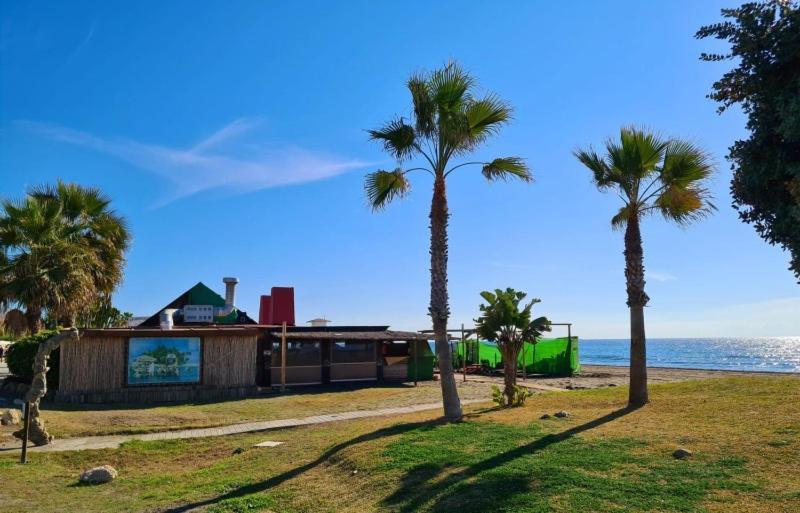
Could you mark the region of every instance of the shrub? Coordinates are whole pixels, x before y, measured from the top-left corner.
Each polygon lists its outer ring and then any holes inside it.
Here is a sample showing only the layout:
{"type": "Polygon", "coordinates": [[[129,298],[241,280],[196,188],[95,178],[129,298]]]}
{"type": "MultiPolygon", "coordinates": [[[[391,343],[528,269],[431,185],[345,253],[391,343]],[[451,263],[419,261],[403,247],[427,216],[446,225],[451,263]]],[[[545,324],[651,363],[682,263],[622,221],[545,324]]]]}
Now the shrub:
{"type": "Polygon", "coordinates": [[[516,385],[514,385],[514,390],[512,399],[509,404],[505,395],[502,389],[495,385],[492,385],[492,400],[500,407],[516,407],[523,406],[528,397],[532,396],[533,394],[527,387],[516,385]]]}
{"type": "MultiPolygon", "coordinates": [[[[11,345],[7,353],[7,362],[10,373],[26,383],[31,383],[33,376],[33,365],[40,343],[48,339],[59,332],[57,330],[39,332],[38,334],[25,337],[11,345]]],[[[57,349],[51,352],[48,362],[47,384],[49,389],[57,389],[59,378],[59,350],[57,349]]]]}

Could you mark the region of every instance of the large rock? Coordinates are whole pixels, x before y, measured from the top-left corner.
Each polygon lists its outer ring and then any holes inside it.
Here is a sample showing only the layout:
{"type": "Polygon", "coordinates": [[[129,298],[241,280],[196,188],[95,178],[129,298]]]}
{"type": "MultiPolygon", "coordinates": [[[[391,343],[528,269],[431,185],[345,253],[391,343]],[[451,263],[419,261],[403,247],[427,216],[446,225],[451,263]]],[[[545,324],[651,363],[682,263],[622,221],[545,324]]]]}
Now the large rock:
{"type": "Polygon", "coordinates": [[[118,476],[118,472],[112,467],[108,465],[105,465],[93,468],[83,472],[80,477],[80,482],[91,484],[98,484],[110,482],[118,476]]]}
{"type": "Polygon", "coordinates": [[[20,424],[22,420],[22,416],[20,411],[15,409],[6,409],[0,416],[0,424],[5,425],[16,425],[20,424]]]}

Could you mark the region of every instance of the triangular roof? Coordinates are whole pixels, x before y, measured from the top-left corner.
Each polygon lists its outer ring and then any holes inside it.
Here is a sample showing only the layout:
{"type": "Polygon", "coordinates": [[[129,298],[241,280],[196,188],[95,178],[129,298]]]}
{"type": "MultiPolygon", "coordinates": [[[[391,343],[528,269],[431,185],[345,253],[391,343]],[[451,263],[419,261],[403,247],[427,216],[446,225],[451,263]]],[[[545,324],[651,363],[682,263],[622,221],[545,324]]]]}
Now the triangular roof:
{"type": "MultiPolygon", "coordinates": [[[[159,326],[159,315],[162,310],[169,308],[180,309],[187,305],[209,305],[217,307],[225,306],[225,301],[223,297],[218,294],[201,282],[198,283],[189,289],[141,323],[137,327],[150,327],[159,326]]],[[[239,309],[234,306],[234,311],[228,316],[221,318],[215,318],[214,324],[256,324],[256,322],[239,309]]]]}

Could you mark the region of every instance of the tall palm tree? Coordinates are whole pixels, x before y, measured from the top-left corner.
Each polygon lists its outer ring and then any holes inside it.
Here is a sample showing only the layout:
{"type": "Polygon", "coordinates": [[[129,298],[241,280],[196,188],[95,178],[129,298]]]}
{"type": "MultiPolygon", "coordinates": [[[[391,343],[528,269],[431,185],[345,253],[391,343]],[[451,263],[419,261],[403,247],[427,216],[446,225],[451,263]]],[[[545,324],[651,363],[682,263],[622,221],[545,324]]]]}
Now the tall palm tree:
{"type": "Polygon", "coordinates": [[[121,280],[125,261],[124,254],[131,241],[125,220],[109,208],[110,200],[97,189],[84,187],[59,181],[56,186],[45,186],[31,189],[22,201],[4,200],[0,208],[0,252],[4,255],[0,262],[0,302],[25,307],[29,328],[33,333],[40,330],[43,310],[53,318],[69,323],[82,311],[111,293],[121,280]]]}
{"type": "Polygon", "coordinates": [[[621,128],[618,142],[610,138],[605,143],[606,155],[600,156],[593,149],[576,151],[574,156],[592,172],[595,185],[602,191],[613,190],[624,203],[611,222],[613,229],[625,229],[624,241],[625,271],[627,290],[627,302],[630,312],[630,378],[629,405],[635,408],[648,403],[645,326],[643,309],[650,299],[645,291],[645,276],[640,221],[649,214],[660,214],[665,219],[681,225],[686,225],[711,213],[715,208],[710,201],[710,193],[703,185],[713,171],[712,161],[706,152],[689,142],[677,139],[665,139],[641,128],[621,128]]]}
{"type": "Polygon", "coordinates": [[[458,420],[463,415],[458,395],[447,334],[449,311],[447,283],[448,243],[447,231],[449,215],[446,191],[446,179],[455,171],[470,165],[480,165],[484,176],[489,180],[506,179],[513,176],[527,182],[532,180],[530,172],[524,161],[518,157],[497,158],[491,161],[471,161],[450,165],[454,159],[469,155],[511,119],[511,106],[493,94],[476,98],[476,81],[456,63],[450,63],[442,68],[429,73],[412,75],[407,83],[413,106],[413,123],[407,123],[403,117],[394,119],[378,129],[369,131],[371,138],[381,142],[386,150],[397,162],[397,167],[392,171],[381,170],[368,174],[365,179],[365,190],[372,208],[377,211],[393,200],[407,195],[411,187],[407,174],[413,171],[428,172],[433,178],[433,192],[430,211],[430,256],[431,288],[429,310],[434,332],[436,352],[439,365],[445,417],[458,420]],[[417,166],[404,168],[402,163],[417,158],[417,166]]]}

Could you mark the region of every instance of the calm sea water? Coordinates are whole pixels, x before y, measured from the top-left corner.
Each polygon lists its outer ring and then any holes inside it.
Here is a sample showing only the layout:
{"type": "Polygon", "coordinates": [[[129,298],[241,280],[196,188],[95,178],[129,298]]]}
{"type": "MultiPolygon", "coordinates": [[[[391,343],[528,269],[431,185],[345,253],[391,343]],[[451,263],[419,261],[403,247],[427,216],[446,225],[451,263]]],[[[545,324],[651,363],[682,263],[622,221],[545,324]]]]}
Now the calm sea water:
{"type": "MultiPolygon", "coordinates": [[[[750,371],[793,372],[800,372],[800,337],[767,337],[763,338],[703,338],[647,339],[647,360],[649,366],[750,371]]],[[[625,366],[629,364],[629,341],[625,339],[580,339],[580,363],[625,366]]]]}

